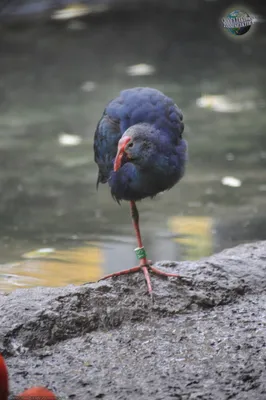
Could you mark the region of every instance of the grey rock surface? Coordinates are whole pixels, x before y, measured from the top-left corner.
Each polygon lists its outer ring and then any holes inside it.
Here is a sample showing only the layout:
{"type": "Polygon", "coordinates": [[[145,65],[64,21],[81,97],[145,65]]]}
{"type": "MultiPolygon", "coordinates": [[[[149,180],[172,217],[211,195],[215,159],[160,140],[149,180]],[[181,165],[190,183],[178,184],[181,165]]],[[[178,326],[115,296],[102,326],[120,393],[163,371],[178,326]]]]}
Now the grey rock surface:
{"type": "Polygon", "coordinates": [[[110,399],[199,400],[266,400],[266,241],[239,246],[202,260],[194,262],[161,262],[156,265],[165,270],[178,272],[187,278],[180,280],[174,278],[168,279],[152,276],[154,292],[154,304],[148,296],[142,273],[107,280],[97,283],[61,288],[41,288],[18,290],[8,295],[0,295],[0,350],[6,358],[10,374],[11,394],[17,393],[33,385],[46,385],[56,393],[59,399],[110,399]]]}

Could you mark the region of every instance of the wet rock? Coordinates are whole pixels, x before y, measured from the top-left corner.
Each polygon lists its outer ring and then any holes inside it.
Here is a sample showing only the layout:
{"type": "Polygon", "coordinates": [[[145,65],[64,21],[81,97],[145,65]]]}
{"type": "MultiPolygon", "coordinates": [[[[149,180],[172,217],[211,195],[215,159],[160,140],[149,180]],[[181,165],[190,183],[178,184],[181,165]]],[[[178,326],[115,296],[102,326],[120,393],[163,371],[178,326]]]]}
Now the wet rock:
{"type": "Polygon", "coordinates": [[[197,262],[158,262],[160,268],[186,275],[184,279],[163,279],[156,276],[152,277],[155,296],[153,304],[146,293],[146,286],[142,274],[121,277],[97,283],[61,288],[39,288],[15,291],[9,295],[0,295],[0,349],[5,355],[10,372],[11,388],[14,394],[29,386],[43,384],[56,392],[60,399],[160,399],[246,400],[251,399],[262,400],[266,399],[266,291],[266,241],[236,247],[197,262]]]}

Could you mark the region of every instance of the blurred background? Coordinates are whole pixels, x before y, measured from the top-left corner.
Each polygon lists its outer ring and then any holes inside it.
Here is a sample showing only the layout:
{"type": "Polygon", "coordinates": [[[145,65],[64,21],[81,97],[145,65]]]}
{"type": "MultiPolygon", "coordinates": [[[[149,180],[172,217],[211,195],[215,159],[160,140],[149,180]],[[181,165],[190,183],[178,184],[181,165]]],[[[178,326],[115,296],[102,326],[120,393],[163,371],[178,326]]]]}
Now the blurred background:
{"type": "Polygon", "coordinates": [[[97,174],[92,145],[96,125],[107,102],[118,95],[121,89],[137,86],[155,87],[174,99],[183,111],[185,120],[185,136],[189,143],[190,158],[184,179],[172,190],[153,199],[140,202],[139,209],[145,245],[152,260],[193,260],[244,242],[266,239],[266,117],[266,72],[265,67],[266,25],[263,21],[266,9],[259,1],[244,3],[242,7],[261,17],[261,22],[252,27],[252,33],[238,38],[226,34],[220,23],[228,7],[234,7],[233,2],[218,0],[161,1],[113,0],[84,1],[75,4],[65,0],[1,0],[0,12],[0,291],[10,291],[17,288],[41,285],[56,286],[93,281],[108,273],[135,265],[135,242],[127,202],[120,207],[112,200],[107,185],[101,185],[97,193],[95,185],[97,174]]]}

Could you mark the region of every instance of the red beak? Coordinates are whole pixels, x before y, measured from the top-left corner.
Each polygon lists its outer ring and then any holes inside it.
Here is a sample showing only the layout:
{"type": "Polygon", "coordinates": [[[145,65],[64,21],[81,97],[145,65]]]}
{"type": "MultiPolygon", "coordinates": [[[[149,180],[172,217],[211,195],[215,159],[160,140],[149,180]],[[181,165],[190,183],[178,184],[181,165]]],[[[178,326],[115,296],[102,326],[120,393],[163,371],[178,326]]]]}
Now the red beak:
{"type": "Polygon", "coordinates": [[[125,154],[125,149],[126,145],[130,142],[131,138],[132,137],[126,136],[125,136],[121,138],[118,143],[118,149],[114,163],[114,171],[117,171],[121,166],[122,159],[124,154],[125,154]]]}

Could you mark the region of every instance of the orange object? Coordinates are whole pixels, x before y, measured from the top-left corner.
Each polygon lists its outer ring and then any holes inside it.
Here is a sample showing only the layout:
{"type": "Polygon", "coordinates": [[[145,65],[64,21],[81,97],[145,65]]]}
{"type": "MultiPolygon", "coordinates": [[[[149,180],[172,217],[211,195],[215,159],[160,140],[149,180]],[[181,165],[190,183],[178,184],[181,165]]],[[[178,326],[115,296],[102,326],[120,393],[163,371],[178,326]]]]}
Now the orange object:
{"type": "Polygon", "coordinates": [[[56,398],[54,394],[49,390],[43,387],[34,387],[27,390],[15,397],[15,400],[36,400],[40,399],[51,400],[56,400],[56,398]]]}
{"type": "MultiPolygon", "coordinates": [[[[51,400],[56,400],[56,398],[54,394],[49,390],[43,387],[33,387],[16,396],[15,395],[15,400],[36,400],[40,399],[51,400]]],[[[8,372],[4,359],[0,353],[0,400],[8,400],[9,389],[8,376],[8,372]]]]}
{"type": "Polygon", "coordinates": [[[0,353],[0,400],[7,400],[8,398],[9,387],[8,380],[8,373],[7,368],[5,362],[3,358],[0,353]]]}

